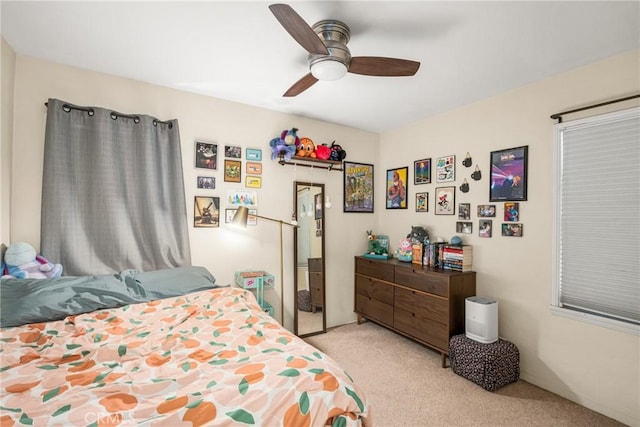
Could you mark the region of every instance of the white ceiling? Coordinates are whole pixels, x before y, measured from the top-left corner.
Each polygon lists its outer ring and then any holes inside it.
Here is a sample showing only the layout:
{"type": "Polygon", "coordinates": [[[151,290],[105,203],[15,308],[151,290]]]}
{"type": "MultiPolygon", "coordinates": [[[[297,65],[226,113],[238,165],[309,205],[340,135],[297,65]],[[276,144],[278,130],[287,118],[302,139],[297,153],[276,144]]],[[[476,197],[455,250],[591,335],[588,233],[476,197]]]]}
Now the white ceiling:
{"type": "Polygon", "coordinates": [[[422,65],[414,77],[374,77],[351,74],[336,82],[319,82],[297,97],[285,99],[280,95],[308,71],[305,52],[279,24],[268,8],[269,2],[223,1],[179,2],[57,2],[17,2],[1,0],[1,33],[16,53],[178,89],[377,132],[390,131],[402,125],[470,103],[640,46],[640,1],[547,2],[373,1],[360,2],[296,1],[288,2],[308,24],[324,19],[337,19],[349,24],[352,33],[349,47],[353,56],[388,56],[419,61],[422,65]]]}

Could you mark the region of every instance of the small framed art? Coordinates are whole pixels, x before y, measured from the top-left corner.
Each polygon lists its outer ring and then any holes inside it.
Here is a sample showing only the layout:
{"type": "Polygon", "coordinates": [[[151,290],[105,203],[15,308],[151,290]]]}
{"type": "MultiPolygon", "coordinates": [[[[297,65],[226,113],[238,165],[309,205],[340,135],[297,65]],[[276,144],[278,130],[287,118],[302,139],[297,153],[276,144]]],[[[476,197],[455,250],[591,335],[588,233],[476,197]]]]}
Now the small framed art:
{"type": "Polygon", "coordinates": [[[450,155],[438,158],[437,157],[436,166],[436,182],[441,183],[447,182],[451,182],[455,181],[455,155],[450,155]]]}
{"type": "Polygon", "coordinates": [[[197,188],[200,189],[215,189],[215,177],[205,176],[198,176],[197,179],[197,188]]]}
{"type": "Polygon", "coordinates": [[[368,164],[344,161],[343,172],[343,212],[374,213],[374,165],[368,164]]]}
{"type": "Polygon", "coordinates": [[[428,212],[428,192],[420,192],[415,195],[416,199],[415,204],[416,202],[415,208],[416,212],[428,212]]]}
{"type": "Polygon", "coordinates": [[[496,205],[478,205],[477,208],[477,213],[478,217],[495,217],[496,215],[496,205]]]}
{"type": "MultiPolygon", "coordinates": [[[[257,210],[255,209],[249,209],[248,211],[247,224],[253,226],[257,225],[257,210]]],[[[231,223],[237,212],[237,209],[225,209],[225,223],[231,223]]]]}
{"type": "Polygon", "coordinates": [[[471,208],[469,203],[460,203],[458,207],[458,219],[465,220],[470,220],[471,218],[471,208]]]}
{"type": "Polygon", "coordinates": [[[314,219],[318,220],[323,218],[322,213],[323,215],[323,198],[322,194],[315,194],[314,197],[314,219]]]}
{"type": "Polygon", "coordinates": [[[241,182],[241,161],[224,159],[224,182],[241,182]]]}
{"type": "Polygon", "coordinates": [[[247,148],[246,151],[246,160],[249,161],[261,161],[262,159],[262,150],[260,149],[247,148]]]}
{"type": "Polygon", "coordinates": [[[515,237],[522,237],[523,233],[523,223],[502,223],[501,228],[502,236],[515,237]]]}
{"type": "Polygon", "coordinates": [[[440,187],[436,188],[435,193],[435,215],[454,215],[455,211],[455,186],[448,186],[446,187],[440,187]]]}
{"type": "Polygon", "coordinates": [[[195,167],[198,168],[216,170],[217,168],[217,144],[197,141],[195,143],[195,167]]]}
{"type": "Polygon", "coordinates": [[[262,163],[256,162],[247,162],[245,168],[247,174],[250,175],[261,175],[262,173],[262,163]]]}
{"type": "Polygon", "coordinates": [[[387,180],[386,186],[387,190],[386,199],[386,209],[407,209],[407,201],[406,197],[408,184],[407,182],[408,172],[408,167],[403,167],[387,170],[387,180]]]}
{"type": "Polygon", "coordinates": [[[232,158],[241,158],[242,149],[238,146],[231,146],[225,145],[225,157],[232,158]]]}
{"type": "Polygon", "coordinates": [[[245,186],[248,188],[261,188],[262,178],[263,177],[257,176],[251,176],[247,175],[245,178],[245,186]]]}
{"type": "Polygon", "coordinates": [[[220,201],[219,197],[215,197],[195,196],[194,201],[194,227],[219,227],[219,213],[220,201]]]}
{"type": "Polygon", "coordinates": [[[504,222],[518,222],[519,218],[519,202],[504,202],[504,222]]]}
{"type": "Polygon", "coordinates": [[[490,189],[490,196],[489,201],[527,201],[527,187],[528,179],[527,175],[528,161],[528,145],[519,147],[490,152],[490,166],[491,170],[490,189]]]}
{"type": "Polygon", "coordinates": [[[472,232],[472,222],[468,221],[459,221],[457,222],[456,223],[456,232],[458,233],[467,234],[471,234],[472,232]]]}
{"type": "Polygon", "coordinates": [[[490,220],[482,219],[478,221],[479,223],[479,237],[485,237],[489,238],[492,237],[492,220],[490,220]]]}
{"type": "Polygon", "coordinates": [[[423,184],[427,184],[431,183],[431,158],[414,161],[414,184],[417,185],[423,184]]]}

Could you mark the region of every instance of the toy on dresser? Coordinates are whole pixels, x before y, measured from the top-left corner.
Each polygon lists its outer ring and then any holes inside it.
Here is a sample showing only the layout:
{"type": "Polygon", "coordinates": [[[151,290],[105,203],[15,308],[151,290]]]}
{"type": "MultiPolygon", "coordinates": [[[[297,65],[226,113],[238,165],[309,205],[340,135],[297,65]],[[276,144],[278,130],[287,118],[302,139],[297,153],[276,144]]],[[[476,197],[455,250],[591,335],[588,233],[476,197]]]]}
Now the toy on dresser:
{"type": "Polygon", "coordinates": [[[374,235],[372,230],[367,230],[368,246],[367,252],[363,256],[370,258],[387,259],[391,257],[389,254],[389,240],[388,236],[380,235],[374,235]]]}

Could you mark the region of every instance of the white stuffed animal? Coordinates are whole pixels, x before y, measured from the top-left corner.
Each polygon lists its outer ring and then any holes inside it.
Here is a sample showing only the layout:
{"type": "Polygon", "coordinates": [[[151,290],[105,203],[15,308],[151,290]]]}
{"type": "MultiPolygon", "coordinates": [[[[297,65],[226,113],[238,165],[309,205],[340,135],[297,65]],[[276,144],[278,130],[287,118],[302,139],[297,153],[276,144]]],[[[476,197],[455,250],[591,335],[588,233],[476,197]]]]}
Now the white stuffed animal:
{"type": "Polygon", "coordinates": [[[18,242],[9,246],[4,255],[4,261],[2,271],[2,278],[29,278],[42,279],[47,278],[60,277],[62,273],[62,265],[50,263],[47,259],[37,254],[35,250],[30,244],[23,242],[18,242]]]}

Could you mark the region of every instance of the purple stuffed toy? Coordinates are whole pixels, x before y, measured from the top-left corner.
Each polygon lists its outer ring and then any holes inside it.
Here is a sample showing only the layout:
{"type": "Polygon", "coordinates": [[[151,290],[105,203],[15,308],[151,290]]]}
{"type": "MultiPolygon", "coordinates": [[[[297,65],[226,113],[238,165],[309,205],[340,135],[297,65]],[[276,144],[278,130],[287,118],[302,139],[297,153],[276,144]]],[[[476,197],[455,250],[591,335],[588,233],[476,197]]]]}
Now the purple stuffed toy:
{"type": "Polygon", "coordinates": [[[279,157],[282,157],[288,161],[296,154],[297,148],[300,144],[300,140],[297,134],[298,128],[293,128],[290,130],[286,130],[282,131],[281,136],[277,138],[273,138],[270,142],[270,146],[272,150],[272,154],[271,159],[274,160],[279,157]]]}
{"type": "Polygon", "coordinates": [[[47,259],[37,254],[34,248],[27,243],[19,242],[9,246],[4,255],[2,274],[2,278],[17,278],[22,279],[29,278],[40,279],[60,277],[62,273],[62,265],[50,263],[47,259]]]}

